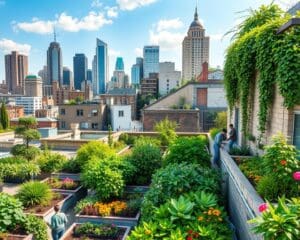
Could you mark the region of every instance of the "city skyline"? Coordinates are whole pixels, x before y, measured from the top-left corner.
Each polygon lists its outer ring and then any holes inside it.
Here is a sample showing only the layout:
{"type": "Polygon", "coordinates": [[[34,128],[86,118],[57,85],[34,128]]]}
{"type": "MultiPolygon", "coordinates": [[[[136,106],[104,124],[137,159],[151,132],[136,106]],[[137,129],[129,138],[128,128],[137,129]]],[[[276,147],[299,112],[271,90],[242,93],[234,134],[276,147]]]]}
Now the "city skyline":
{"type": "MultiPolygon", "coordinates": [[[[29,53],[29,73],[36,74],[41,70],[46,63],[47,57],[46,52],[49,45],[53,40],[53,26],[54,22],[57,29],[57,40],[62,48],[63,60],[63,65],[72,69],[73,56],[77,53],[85,53],[89,60],[90,69],[94,54],[94,43],[97,36],[108,44],[110,58],[109,63],[109,76],[112,76],[113,67],[117,56],[123,57],[125,65],[125,73],[130,74],[131,67],[135,62],[135,58],[142,55],[143,46],[153,44],[162,47],[160,61],[175,61],[176,69],[181,70],[181,44],[193,17],[196,1],[152,0],[145,1],[139,0],[114,0],[100,1],[96,0],[60,1],[44,1],[42,5],[36,5],[34,0],[23,2],[12,0],[0,0],[0,12],[2,19],[0,26],[0,81],[4,80],[4,55],[13,50],[29,53]],[[35,11],[31,11],[33,6],[35,11]],[[17,14],[20,10],[21,14],[17,14]]],[[[210,57],[210,65],[214,67],[223,65],[224,51],[229,43],[230,38],[221,39],[224,33],[231,29],[239,20],[237,12],[250,8],[257,8],[260,4],[272,2],[268,0],[259,1],[255,0],[246,0],[236,6],[233,0],[229,0],[226,4],[221,2],[207,1],[199,1],[198,8],[200,21],[204,24],[207,34],[211,38],[210,57]]],[[[291,5],[285,4],[291,1],[275,1],[286,9],[291,5]]]]}

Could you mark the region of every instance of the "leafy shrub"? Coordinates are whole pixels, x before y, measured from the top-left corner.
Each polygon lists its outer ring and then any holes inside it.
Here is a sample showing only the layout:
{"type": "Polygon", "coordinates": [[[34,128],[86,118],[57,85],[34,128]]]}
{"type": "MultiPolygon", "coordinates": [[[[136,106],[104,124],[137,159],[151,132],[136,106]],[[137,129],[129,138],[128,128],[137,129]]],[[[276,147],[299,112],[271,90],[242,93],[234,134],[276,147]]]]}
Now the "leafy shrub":
{"type": "Polygon", "coordinates": [[[122,172],[116,168],[111,168],[109,164],[113,164],[109,162],[114,162],[114,158],[100,159],[94,156],[90,160],[85,166],[81,175],[81,178],[83,185],[95,191],[99,199],[106,200],[111,198],[120,196],[122,193],[124,185],[124,181],[122,176],[122,172]]]}
{"type": "MultiPolygon", "coordinates": [[[[4,180],[5,181],[19,181],[21,182],[29,179],[39,174],[40,170],[39,166],[33,163],[15,163],[17,164],[9,163],[3,163],[5,164],[0,163],[0,175],[4,180]]],[[[22,162],[22,160],[19,161],[22,162]]]]}
{"type": "Polygon", "coordinates": [[[62,169],[62,172],[71,173],[79,173],[80,171],[80,169],[75,159],[76,158],[72,158],[68,160],[67,160],[64,165],[62,169]]]}
{"type": "Polygon", "coordinates": [[[26,208],[27,207],[31,207],[33,206],[40,205],[44,206],[48,205],[53,197],[53,194],[51,190],[47,184],[45,183],[40,182],[36,181],[32,181],[22,184],[18,193],[17,196],[26,208]]]}
{"type": "Polygon", "coordinates": [[[159,206],[160,204],[164,204],[168,199],[172,198],[176,198],[185,193],[193,191],[207,191],[213,193],[218,193],[219,189],[219,177],[216,171],[211,169],[201,167],[196,164],[192,164],[182,163],[180,164],[170,164],[163,168],[157,171],[153,176],[151,185],[149,191],[145,195],[144,201],[142,207],[142,215],[143,219],[148,219],[152,215],[154,208],[159,206]]]}
{"type": "Polygon", "coordinates": [[[79,201],[76,205],[74,209],[75,214],[76,213],[79,213],[82,209],[89,205],[92,205],[96,203],[97,201],[97,197],[93,196],[89,196],[79,201]]]}
{"type": "Polygon", "coordinates": [[[257,218],[250,221],[250,222],[255,224],[253,229],[255,233],[263,234],[264,239],[286,239],[293,240],[300,239],[300,202],[299,198],[295,198],[291,200],[287,200],[283,197],[278,199],[278,205],[273,205],[267,201],[267,210],[262,213],[262,215],[257,218]]]}
{"type": "Polygon", "coordinates": [[[196,163],[201,165],[202,166],[210,166],[210,156],[207,150],[206,141],[206,139],[202,137],[180,137],[170,146],[169,151],[165,159],[166,164],[173,163],[180,163],[184,162],[191,163],[196,163]]]}
{"type": "Polygon", "coordinates": [[[120,158],[119,157],[119,161],[117,164],[117,169],[121,171],[122,173],[123,179],[126,184],[133,184],[134,182],[134,177],[137,172],[137,170],[135,166],[130,162],[130,156],[126,155],[120,158]]]}
{"type": "Polygon", "coordinates": [[[106,238],[106,239],[110,238],[108,239],[114,238],[118,235],[119,229],[116,225],[112,224],[99,224],[87,223],[83,223],[83,224],[76,226],[74,230],[74,234],[78,235],[83,239],[91,239],[88,237],[95,238],[93,237],[97,236],[97,240],[100,236],[100,239],[106,238]]]}
{"type": "Polygon", "coordinates": [[[225,111],[221,112],[218,112],[216,117],[214,121],[215,123],[216,128],[221,129],[225,128],[226,130],[227,126],[227,112],[225,111]]]}
{"type": "Polygon", "coordinates": [[[209,133],[212,139],[214,140],[215,136],[220,132],[222,131],[222,129],[216,128],[211,128],[209,131],[209,133]]]}
{"type": "Polygon", "coordinates": [[[245,145],[244,145],[240,147],[234,147],[230,149],[229,154],[232,155],[244,156],[248,156],[251,155],[250,147],[245,145]]]}
{"type": "Polygon", "coordinates": [[[66,157],[65,156],[58,153],[51,153],[50,151],[46,150],[38,157],[37,161],[38,165],[39,165],[42,172],[49,173],[58,172],[62,170],[67,161],[66,157]]]}
{"type": "Polygon", "coordinates": [[[138,139],[137,137],[134,143],[134,146],[143,145],[148,145],[146,144],[151,145],[158,146],[158,148],[161,144],[160,140],[156,137],[139,136],[138,139]]]}
{"type": "Polygon", "coordinates": [[[95,156],[96,157],[100,159],[102,159],[116,155],[114,151],[106,144],[102,142],[98,141],[90,141],[90,142],[81,146],[79,150],[77,151],[77,155],[75,159],[75,163],[80,170],[83,170],[84,167],[91,158],[95,156]]]}
{"type": "Polygon", "coordinates": [[[127,145],[133,145],[135,141],[136,137],[131,135],[129,135],[126,133],[122,133],[119,137],[119,141],[121,141],[125,143],[127,145]]]}
{"type": "Polygon", "coordinates": [[[269,200],[270,201],[276,200],[278,196],[279,192],[278,181],[277,183],[276,178],[273,174],[271,175],[267,175],[262,177],[259,181],[257,187],[257,192],[264,198],[269,200]]]}
{"type": "Polygon", "coordinates": [[[14,146],[13,146],[11,150],[11,154],[15,156],[23,157],[29,161],[33,160],[37,158],[41,152],[39,148],[32,146],[27,147],[25,144],[18,144],[14,146]]]}
{"type": "Polygon", "coordinates": [[[18,225],[22,224],[25,220],[25,216],[23,212],[22,203],[17,199],[4,193],[0,193],[0,233],[2,233],[10,231],[15,229],[18,225]]]}
{"type": "MultiPolygon", "coordinates": [[[[264,174],[263,167],[263,159],[260,157],[252,157],[248,159],[245,159],[239,166],[241,170],[247,177],[252,183],[252,184],[257,185],[257,184],[260,180],[264,174]]],[[[235,159],[238,163],[239,159],[240,158],[236,158],[235,159]]]]}
{"type": "Polygon", "coordinates": [[[1,157],[0,164],[16,164],[27,163],[27,160],[21,157],[4,157],[6,158],[2,158],[1,157]]]}
{"type": "Polygon", "coordinates": [[[29,234],[33,234],[34,238],[34,239],[43,240],[47,240],[48,238],[47,225],[44,220],[33,215],[28,215],[26,218],[24,225],[25,225],[24,227],[28,235],[29,234]]]}
{"type": "Polygon", "coordinates": [[[167,118],[163,120],[157,123],[156,123],[154,127],[155,131],[159,133],[159,138],[162,146],[168,146],[176,140],[177,136],[176,132],[177,124],[176,122],[168,120],[168,118],[167,118]]]}
{"type": "Polygon", "coordinates": [[[133,177],[133,181],[137,184],[141,185],[148,184],[150,183],[152,174],[161,166],[162,159],[161,156],[161,152],[159,147],[152,144],[148,144],[144,142],[137,142],[135,146],[132,150],[132,153],[130,157],[129,155],[129,162],[133,165],[136,170],[135,174],[133,177]]]}

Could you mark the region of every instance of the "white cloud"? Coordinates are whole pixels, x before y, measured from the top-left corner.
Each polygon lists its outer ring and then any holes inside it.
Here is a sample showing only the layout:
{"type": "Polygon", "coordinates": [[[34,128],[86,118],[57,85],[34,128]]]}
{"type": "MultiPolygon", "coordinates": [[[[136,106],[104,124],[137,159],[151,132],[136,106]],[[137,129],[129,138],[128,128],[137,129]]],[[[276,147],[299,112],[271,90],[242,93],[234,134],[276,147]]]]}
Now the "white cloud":
{"type": "Polygon", "coordinates": [[[285,10],[289,9],[290,8],[296,4],[299,0],[276,0],[275,3],[277,4],[285,10]]]}
{"type": "Polygon", "coordinates": [[[158,0],[117,0],[117,4],[118,3],[121,10],[126,10],[128,11],[133,10],[137,8],[151,4],[157,1],[158,0]]]}
{"type": "Polygon", "coordinates": [[[180,49],[182,41],[183,41],[185,34],[179,33],[174,33],[169,31],[165,31],[155,32],[151,30],[150,31],[150,43],[153,44],[158,45],[160,46],[162,50],[176,50],[180,49]]]}
{"type": "Polygon", "coordinates": [[[22,30],[26,32],[29,32],[41,34],[48,34],[53,32],[54,21],[43,21],[33,17],[32,22],[25,22],[17,23],[13,23],[13,27],[15,31],[22,30]]]}
{"type": "Polygon", "coordinates": [[[134,51],[136,56],[138,57],[142,57],[143,55],[143,49],[139,48],[135,48],[135,50],[134,51]]]}
{"type": "Polygon", "coordinates": [[[113,49],[108,49],[108,55],[111,57],[116,57],[121,55],[121,52],[113,49]]]}
{"type": "Polygon", "coordinates": [[[164,20],[160,20],[157,24],[157,31],[159,31],[171,29],[178,29],[184,26],[183,22],[178,18],[175,19],[164,20]]]}
{"type": "Polygon", "coordinates": [[[211,40],[215,41],[219,41],[222,40],[224,34],[218,33],[220,34],[208,34],[208,36],[209,36],[211,40]]]}
{"type": "Polygon", "coordinates": [[[107,12],[107,16],[113,18],[119,17],[118,16],[118,7],[116,6],[114,7],[108,7],[106,8],[107,12]]]}
{"type": "Polygon", "coordinates": [[[98,8],[102,7],[103,5],[102,1],[101,3],[100,0],[93,0],[91,4],[91,7],[98,8]]]}
{"type": "Polygon", "coordinates": [[[31,46],[27,44],[23,44],[17,43],[11,40],[3,38],[3,39],[0,40],[0,51],[1,49],[4,53],[8,53],[12,51],[17,51],[24,54],[28,55],[30,51],[31,47],[31,46]]]}

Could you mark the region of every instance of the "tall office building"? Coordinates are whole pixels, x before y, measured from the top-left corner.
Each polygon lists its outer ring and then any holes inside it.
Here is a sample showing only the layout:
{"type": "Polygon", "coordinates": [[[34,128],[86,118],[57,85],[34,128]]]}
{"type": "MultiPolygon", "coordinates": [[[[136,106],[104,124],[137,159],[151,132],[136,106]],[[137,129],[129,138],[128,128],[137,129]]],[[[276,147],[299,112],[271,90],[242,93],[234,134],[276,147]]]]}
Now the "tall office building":
{"type": "Polygon", "coordinates": [[[97,75],[97,58],[95,54],[94,57],[92,61],[92,80],[93,78],[92,84],[93,94],[96,95],[97,93],[97,85],[98,87],[97,78],[98,80],[97,75]]]}
{"type": "Polygon", "coordinates": [[[14,94],[24,94],[25,84],[25,78],[28,74],[28,57],[24,55],[18,54],[18,52],[14,51],[13,50],[11,54],[5,55],[5,69],[6,83],[8,87],[8,91],[14,94]]]}
{"type": "Polygon", "coordinates": [[[73,89],[74,87],[73,73],[72,72],[68,67],[63,67],[63,84],[64,86],[68,86],[69,89],[73,89]]]}
{"type": "Polygon", "coordinates": [[[144,62],[143,71],[144,78],[148,78],[150,73],[159,73],[159,46],[144,46],[143,53],[144,62]]]}
{"type": "Polygon", "coordinates": [[[116,61],[115,70],[124,71],[124,62],[122,57],[117,57],[116,61]]]}
{"type": "Polygon", "coordinates": [[[159,82],[159,94],[161,95],[165,95],[169,93],[170,91],[171,90],[180,87],[181,83],[181,72],[175,70],[175,63],[173,62],[162,62],[160,63],[159,82]]]}
{"type": "Polygon", "coordinates": [[[97,39],[96,46],[96,72],[97,78],[95,79],[96,83],[96,94],[104,94],[106,91],[106,85],[108,82],[108,72],[109,74],[108,67],[108,48],[106,43],[99,39],[97,39]]]}
{"type": "Polygon", "coordinates": [[[62,55],[62,51],[58,42],[56,42],[56,38],[54,36],[54,42],[51,42],[47,52],[47,72],[48,76],[47,85],[53,85],[51,84],[55,81],[59,83],[61,86],[63,83],[63,70],[62,55]]]}
{"type": "Polygon", "coordinates": [[[42,86],[42,79],[39,77],[35,75],[27,75],[25,79],[25,96],[32,97],[43,97],[42,86]]]}
{"type": "Polygon", "coordinates": [[[93,73],[92,69],[87,69],[87,81],[90,81],[92,84],[93,80],[93,73]]]}
{"type": "Polygon", "coordinates": [[[205,35],[205,30],[199,21],[198,16],[197,9],[196,7],[194,16],[194,20],[191,24],[186,37],[184,39],[182,45],[182,76],[184,80],[190,80],[197,77],[202,71],[202,64],[205,62],[209,63],[209,37],[205,35]]]}
{"type": "Polygon", "coordinates": [[[73,64],[74,82],[74,86],[76,90],[81,90],[81,83],[87,80],[87,73],[88,61],[86,56],[84,55],[86,54],[75,54],[75,56],[73,58],[73,64]]]}
{"type": "Polygon", "coordinates": [[[41,78],[43,82],[43,84],[46,84],[47,82],[48,77],[47,72],[47,66],[43,66],[43,69],[38,72],[38,76],[41,77],[41,78]]]}
{"type": "Polygon", "coordinates": [[[135,86],[138,86],[141,82],[142,77],[143,79],[143,58],[139,57],[137,58],[136,59],[136,64],[133,65],[131,69],[131,84],[135,86]]]}

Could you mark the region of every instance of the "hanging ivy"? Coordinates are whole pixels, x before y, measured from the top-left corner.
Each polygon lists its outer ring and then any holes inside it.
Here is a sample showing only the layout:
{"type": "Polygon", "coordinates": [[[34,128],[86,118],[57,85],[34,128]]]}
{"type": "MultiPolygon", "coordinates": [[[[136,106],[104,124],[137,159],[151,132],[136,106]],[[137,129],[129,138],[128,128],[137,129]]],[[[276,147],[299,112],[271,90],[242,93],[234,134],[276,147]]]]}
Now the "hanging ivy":
{"type": "Polygon", "coordinates": [[[275,84],[278,84],[280,92],[284,99],[285,106],[289,108],[300,102],[300,70],[300,49],[299,44],[300,40],[299,27],[287,33],[277,35],[276,31],[291,17],[283,14],[277,5],[265,6],[256,11],[252,11],[252,15],[245,20],[239,27],[236,39],[227,50],[226,60],[224,70],[224,78],[226,95],[230,110],[231,112],[235,104],[239,103],[241,107],[242,117],[242,132],[247,135],[249,117],[250,91],[252,84],[255,79],[255,73],[258,72],[257,77],[259,93],[259,131],[264,133],[269,109],[272,102],[275,88],[275,84]]]}

